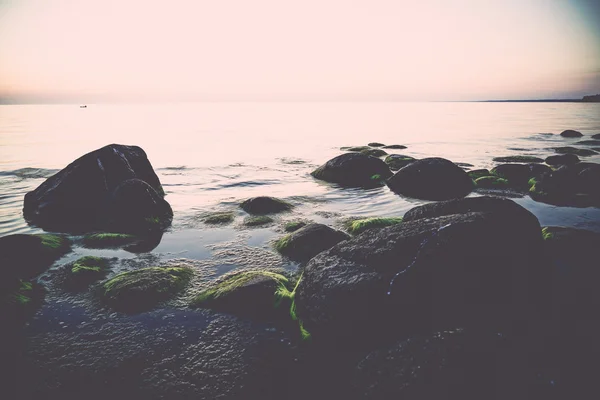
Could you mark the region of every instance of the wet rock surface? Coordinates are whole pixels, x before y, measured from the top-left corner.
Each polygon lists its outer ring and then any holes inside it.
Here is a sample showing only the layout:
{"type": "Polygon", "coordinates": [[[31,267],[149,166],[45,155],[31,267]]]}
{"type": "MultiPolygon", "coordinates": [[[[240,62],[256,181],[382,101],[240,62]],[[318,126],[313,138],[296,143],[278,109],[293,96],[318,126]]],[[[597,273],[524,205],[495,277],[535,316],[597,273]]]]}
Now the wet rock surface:
{"type": "Polygon", "coordinates": [[[289,203],[277,198],[266,196],[260,196],[248,199],[241,203],[240,207],[249,214],[258,215],[272,214],[290,210],[294,207],[289,203]]]}
{"type": "Polygon", "coordinates": [[[358,187],[378,185],[381,180],[389,178],[392,174],[387,165],[380,159],[359,153],[348,153],[337,156],[315,170],[311,174],[314,178],[346,186],[354,187],[358,187]]]}

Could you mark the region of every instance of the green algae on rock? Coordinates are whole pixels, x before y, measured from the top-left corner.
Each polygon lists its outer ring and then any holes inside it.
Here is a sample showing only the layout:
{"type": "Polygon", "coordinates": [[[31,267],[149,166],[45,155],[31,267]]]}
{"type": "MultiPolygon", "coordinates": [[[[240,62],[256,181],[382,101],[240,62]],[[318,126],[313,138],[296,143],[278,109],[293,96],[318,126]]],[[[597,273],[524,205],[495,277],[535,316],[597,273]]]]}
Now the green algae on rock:
{"type": "Polygon", "coordinates": [[[371,218],[351,219],[345,223],[345,227],[348,232],[354,235],[362,233],[368,229],[377,228],[382,228],[388,226],[394,225],[402,222],[403,218],[401,217],[369,217],[371,218]]]}
{"type": "Polygon", "coordinates": [[[246,200],[241,203],[240,207],[249,214],[258,215],[277,213],[291,210],[293,207],[293,205],[283,200],[274,197],[264,196],[260,196],[258,197],[254,197],[246,200]]]}
{"type": "Polygon", "coordinates": [[[88,287],[92,283],[105,277],[109,271],[110,260],[106,258],[93,256],[85,256],[66,266],[64,273],[63,285],[66,289],[73,290],[82,290],[88,287]]]}
{"type": "Polygon", "coordinates": [[[233,221],[234,217],[234,216],[233,212],[216,212],[206,216],[203,221],[204,223],[209,224],[225,224],[233,221]]]}
{"type": "Polygon", "coordinates": [[[389,166],[391,170],[398,170],[407,165],[417,160],[412,157],[403,155],[395,154],[387,156],[383,161],[389,166]]]}
{"type": "Polygon", "coordinates": [[[88,248],[106,248],[119,247],[127,245],[132,243],[138,240],[137,236],[129,234],[117,233],[97,233],[84,236],[83,241],[83,245],[88,248]]]}
{"type": "Polygon", "coordinates": [[[293,232],[301,228],[306,225],[306,223],[302,221],[289,221],[291,222],[287,222],[284,224],[284,228],[285,232],[293,232]]]}
{"type": "Polygon", "coordinates": [[[249,216],[244,219],[244,225],[247,226],[251,227],[265,225],[273,222],[274,220],[270,217],[262,215],[260,216],[249,216]]]}
{"type": "MultiPolygon", "coordinates": [[[[0,317],[6,323],[14,323],[31,315],[42,305],[45,294],[44,288],[39,283],[20,280],[13,280],[10,282],[3,282],[2,289],[0,292],[0,317]]],[[[3,325],[3,329],[7,328],[3,325]]]]}
{"type": "Polygon", "coordinates": [[[467,172],[467,175],[473,180],[475,180],[481,177],[488,176],[492,175],[488,169],[475,169],[477,170],[472,170],[467,172]]]}
{"type": "Polygon", "coordinates": [[[508,186],[509,184],[507,179],[502,178],[495,176],[485,176],[478,178],[474,181],[477,187],[482,188],[503,188],[508,186]]]}
{"type": "Polygon", "coordinates": [[[190,267],[149,267],[128,272],[120,273],[102,284],[100,290],[100,297],[104,302],[117,311],[130,312],[138,312],[150,310],[160,302],[168,300],[184,288],[189,282],[194,273],[190,267]]]}
{"type": "Polygon", "coordinates": [[[362,154],[363,154],[374,157],[380,157],[388,155],[388,153],[381,149],[375,148],[374,149],[370,148],[368,149],[366,149],[359,152],[362,154]]]}
{"type": "Polygon", "coordinates": [[[517,156],[497,157],[493,158],[493,161],[500,162],[507,162],[528,163],[540,163],[544,162],[544,160],[538,157],[530,156],[519,155],[517,156]]]}

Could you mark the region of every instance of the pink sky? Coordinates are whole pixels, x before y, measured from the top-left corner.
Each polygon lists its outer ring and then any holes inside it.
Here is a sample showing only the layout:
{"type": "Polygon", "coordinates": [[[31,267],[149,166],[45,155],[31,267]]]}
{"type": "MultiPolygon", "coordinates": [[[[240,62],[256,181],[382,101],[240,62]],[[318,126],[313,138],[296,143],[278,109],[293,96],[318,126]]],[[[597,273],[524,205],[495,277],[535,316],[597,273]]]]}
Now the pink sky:
{"type": "Polygon", "coordinates": [[[576,1],[549,0],[459,1],[345,0],[194,0],[153,1],[149,0],[10,0],[0,2],[0,97],[82,101],[123,100],[457,100],[514,98],[580,97],[584,94],[600,93],[600,42],[598,34],[576,1]]]}

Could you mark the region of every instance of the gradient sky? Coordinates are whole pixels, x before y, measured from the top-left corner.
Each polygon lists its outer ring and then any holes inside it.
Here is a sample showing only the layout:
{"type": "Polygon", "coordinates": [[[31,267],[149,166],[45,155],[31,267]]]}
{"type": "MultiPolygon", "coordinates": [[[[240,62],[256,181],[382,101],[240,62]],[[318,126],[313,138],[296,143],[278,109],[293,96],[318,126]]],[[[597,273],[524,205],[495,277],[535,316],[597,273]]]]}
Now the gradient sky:
{"type": "Polygon", "coordinates": [[[50,101],[157,100],[435,100],[575,98],[600,92],[600,0],[431,0],[413,1],[391,0],[58,0],[0,0],[0,99],[41,99],[50,101]]]}

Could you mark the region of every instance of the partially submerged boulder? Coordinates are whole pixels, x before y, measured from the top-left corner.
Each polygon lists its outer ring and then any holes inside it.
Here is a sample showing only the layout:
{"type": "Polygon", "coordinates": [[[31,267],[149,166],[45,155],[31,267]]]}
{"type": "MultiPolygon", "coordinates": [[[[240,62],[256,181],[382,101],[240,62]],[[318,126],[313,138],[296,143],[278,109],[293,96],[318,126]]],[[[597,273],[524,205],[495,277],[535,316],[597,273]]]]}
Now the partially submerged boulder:
{"type": "Polygon", "coordinates": [[[561,155],[557,155],[549,156],[545,159],[545,163],[552,166],[557,165],[571,165],[580,162],[580,160],[578,156],[574,154],[565,154],[561,155]]]}
{"type": "Polygon", "coordinates": [[[360,153],[366,155],[374,157],[379,157],[386,156],[388,153],[381,149],[377,148],[372,148],[374,149],[366,149],[361,151],[360,153]]]}
{"type": "Polygon", "coordinates": [[[386,146],[382,143],[376,142],[375,142],[368,143],[368,146],[373,147],[382,147],[386,146]]]}
{"type": "Polygon", "coordinates": [[[188,284],[194,272],[188,267],[149,267],[128,272],[120,273],[102,284],[100,291],[101,300],[114,309],[118,311],[133,313],[150,310],[159,303],[169,299],[183,289],[188,284]]]}
{"type": "Polygon", "coordinates": [[[250,214],[257,215],[262,215],[269,214],[278,213],[291,210],[293,207],[293,205],[280,199],[274,197],[264,196],[250,198],[242,202],[240,206],[243,210],[250,214]]]}
{"type": "Polygon", "coordinates": [[[330,248],[340,242],[348,239],[351,237],[343,232],[335,230],[325,225],[314,223],[305,226],[290,234],[280,239],[274,244],[277,251],[293,260],[303,261],[307,261],[319,253],[330,248]]]}
{"type": "Polygon", "coordinates": [[[99,232],[101,233],[96,233],[85,235],[83,239],[83,243],[84,247],[91,248],[113,248],[125,246],[130,245],[140,240],[139,237],[131,234],[116,233],[104,232],[99,232]]]}
{"type": "Polygon", "coordinates": [[[376,339],[385,335],[416,330],[432,331],[446,327],[475,326],[493,329],[510,326],[516,321],[531,318],[531,312],[546,301],[541,288],[549,282],[538,258],[543,244],[540,225],[534,215],[510,200],[481,197],[463,199],[423,206],[406,215],[403,223],[364,234],[343,242],[313,258],[306,266],[296,294],[297,315],[314,337],[322,336],[335,340],[376,339]]]}
{"type": "Polygon", "coordinates": [[[575,138],[583,136],[584,135],[580,132],[575,130],[566,130],[562,132],[561,131],[560,136],[565,137],[571,138],[575,138]]]}
{"type": "Polygon", "coordinates": [[[492,169],[490,173],[495,176],[506,179],[511,186],[522,187],[526,187],[528,181],[532,178],[537,178],[552,171],[550,168],[544,165],[536,164],[501,164],[492,169]]]}
{"type": "Polygon", "coordinates": [[[406,149],[407,147],[408,146],[393,144],[395,145],[391,145],[383,146],[384,149],[406,149]]]}
{"type": "Polygon", "coordinates": [[[600,140],[584,140],[580,141],[575,143],[575,144],[580,145],[600,146],[600,140]]]}
{"type": "Polygon", "coordinates": [[[259,215],[257,216],[249,216],[245,218],[244,219],[243,224],[246,226],[252,227],[266,225],[271,223],[275,221],[271,217],[264,215],[259,215]]]}
{"type": "Polygon", "coordinates": [[[60,258],[71,250],[71,245],[69,240],[62,236],[51,234],[39,234],[35,235],[19,234],[3,236],[0,240],[0,264],[2,268],[3,277],[0,281],[0,288],[2,288],[4,283],[11,284],[16,279],[30,279],[45,271],[52,263],[60,258]]]}
{"type": "Polygon", "coordinates": [[[377,185],[383,180],[389,178],[392,174],[387,165],[380,159],[359,153],[346,153],[332,159],[311,173],[314,178],[345,186],[358,187],[367,187],[377,185]]]}
{"type": "Polygon", "coordinates": [[[554,148],[554,152],[561,154],[572,154],[583,157],[586,157],[598,154],[598,152],[593,150],[577,148],[569,146],[565,146],[563,147],[558,147],[554,148]]]}
{"type": "Polygon", "coordinates": [[[263,319],[289,318],[289,311],[290,303],[284,294],[291,291],[293,285],[287,277],[279,273],[263,270],[251,270],[238,272],[224,277],[208,288],[201,291],[192,301],[192,305],[196,307],[207,308],[244,317],[263,319]]]}
{"type": "Polygon", "coordinates": [[[470,193],[473,188],[473,182],[466,172],[450,161],[442,158],[426,158],[411,163],[401,169],[385,182],[395,193],[410,197],[428,200],[443,200],[465,196],[470,193]]]}
{"type": "Polygon", "coordinates": [[[545,161],[539,157],[531,156],[517,155],[519,156],[515,156],[497,157],[493,158],[493,161],[500,162],[511,163],[509,162],[522,163],[541,163],[545,161]]]}
{"type": "Polygon", "coordinates": [[[140,147],[111,144],[82,156],[48,179],[33,191],[25,195],[23,212],[25,217],[29,222],[45,229],[69,232],[84,232],[96,230],[111,230],[111,223],[120,222],[119,218],[129,211],[136,211],[130,204],[139,201],[143,203],[135,213],[137,217],[141,211],[154,211],[154,208],[148,208],[148,203],[154,202],[160,205],[158,214],[143,215],[143,218],[160,217],[162,226],[169,224],[172,213],[169,205],[163,200],[164,191],[144,151],[140,147]],[[129,201],[123,196],[134,194],[135,200],[129,201]],[[137,182],[123,185],[128,180],[137,182]]]}
{"type": "Polygon", "coordinates": [[[560,205],[585,206],[596,205],[600,205],[600,164],[584,162],[580,162],[572,165],[563,165],[552,172],[530,182],[530,187],[529,191],[531,196],[534,200],[560,205]]]}
{"type": "Polygon", "coordinates": [[[293,232],[301,228],[306,225],[306,222],[302,221],[289,221],[284,224],[284,231],[287,232],[293,232]]]}
{"type": "Polygon", "coordinates": [[[234,216],[233,212],[214,212],[204,217],[203,222],[207,224],[215,225],[226,224],[232,222],[234,218],[234,216]]]}
{"type": "Polygon", "coordinates": [[[102,257],[90,256],[85,256],[73,262],[68,264],[64,267],[62,281],[63,286],[69,290],[79,291],[85,289],[94,282],[102,279],[107,275],[110,270],[110,259],[102,257]]]}
{"type": "Polygon", "coordinates": [[[393,171],[398,170],[411,163],[417,160],[413,157],[397,154],[393,154],[386,157],[384,161],[393,171]]]}

